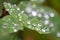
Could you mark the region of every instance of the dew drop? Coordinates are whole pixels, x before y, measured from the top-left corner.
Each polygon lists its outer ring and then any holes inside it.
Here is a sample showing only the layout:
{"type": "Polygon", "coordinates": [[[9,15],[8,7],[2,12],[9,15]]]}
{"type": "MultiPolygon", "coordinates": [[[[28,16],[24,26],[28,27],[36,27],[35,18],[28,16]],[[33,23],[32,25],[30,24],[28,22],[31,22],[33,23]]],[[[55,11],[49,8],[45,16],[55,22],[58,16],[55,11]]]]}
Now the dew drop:
{"type": "Polygon", "coordinates": [[[9,24],[5,23],[2,25],[2,28],[7,28],[7,25],[9,24]]]}
{"type": "Polygon", "coordinates": [[[37,16],[37,12],[36,11],[32,11],[31,15],[32,13],[32,16],[37,16]]]}
{"type": "Polygon", "coordinates": [[[17,23],[13,23],[13,24],[15,27],[19,25],[17,23]]]}
{"type": "Polygon", "coordinates": [[[20,17],[21,15],[19,12],[18,16],[20,17]]]}
{"type": "Polygon", "coordinates": [[[44,9],[43,10],[41,7],[40,12],[44,13],[45,12],[44,9]]]}
{"type": "Polygon", "coordinates": [[[32,26],[30,25],[28,25],[28,28],[32,28],[32,26]]]}
{"type": "Polygon", "coordinates": [[[40,24],[38,24],[38,26],[43,26],[40,24]]]}
{"type": "Polygon", "coordinates": [[[9,9],[6,10],[9,11],[9,9]]]}
{"type": "Polygon", "coordinates": [[[16,7],[16,4],[12,5],[16,7]]]}
{"type": "Polygon", "coordinates": [[[32,31],[33,30],[36,28],[32,27],[32,31]]]}
{"type": "Polygon", "coordinates": [[[27,21],[27,24],[31,24],[30,21],[27,21]]]}
{"type": "Polygon", "coordinates": [[[36,30],[39,30],[37,27],[36,30]]]}
{"type": "Polygon", "coordinates": [[[10,18],[6,20],[7,22],[11,20],[10,18]]]}
{"type": "Polygon", "coordinates": [[[48,14],[44,14],[44,16],[46,19],[50,19],[49,18],[48,14]]]}
{"type": "Polygon", "coordinates": [[[14,29],[15,29],[15,27],[11,27],[14,29]]]}
{"type": "Polygon", "coordinates": [[[31,24],[34,26],[36,26],[36,24],[31,24]]]}
{"type": "Polygon", "coordinates": [[[40,13],[39,12],[38,17],[42,17],[42,14],[40,13]]]}
{"type": "Polygon", "coordinates": [[[42,29],[42,32],[46,32],[46,30],[44,29],[42,29]]]}
{"type": "Polygon", "coordinates": [[[17,32],[17,29],[14,29],[14,32],[17,32]]]}
{"type": "Polygon", "coordinates": [[[45,20],[44,24],[45,22],[45,25],[47,25],[49,24],[49,20],[45,20]]]}
{"type": "Polygon", "coordinates": [[[36,26],[38,27],[35,27],[35,30],[40,30],[40,27],[36,26]]]}
{"type": "Polygon", "coordinates": [[[20,11],[20,9],[21,8],[17,7],[17,10],[20,11]]]}
{"type": "Polygon", "coordinates": [[[23,4],[23,2],[20,2],[20,4],[23,4]]]}
{"type": "Polygon", "coordinates": [[[32,11],[31,7],[27,6],[29,7],[26,7],[25,11],[28,13],[30,13],[32,11]]]}
{"type": "Polygon", "coordinates": [[[50,27],[54,27],[54,24],[52,23],[50,23],[50,27]]]}
{"type": "Polygon", "coordinates": [[[24,11],[21,11],[21,13],[24,13],[24,11]]]}
{"type": "Polygon", "coordinates": [[[54,13],[50,13],[50,17],[54,17],[54,13]]]}
{"type": "Polygon", "coordinates": [[[12,10],[11,8],[9,12],[12,13],[15,9],[12,8],[12,10]]]}
{"type": "Polygon", "coordinates": [[[20,19],[19,17],[19,21],[22,21],[21,17],[20,19]]]}
{"type": "Polygon", "coordinates": [[[58,32],[57,35],[57,37],[60,37],[60,32],[58,32]]]}
{"type": "Polygon", "coordinates": [[[8,4],[8,5],[11,9],[11,4],[9,3],[8,4]]]}

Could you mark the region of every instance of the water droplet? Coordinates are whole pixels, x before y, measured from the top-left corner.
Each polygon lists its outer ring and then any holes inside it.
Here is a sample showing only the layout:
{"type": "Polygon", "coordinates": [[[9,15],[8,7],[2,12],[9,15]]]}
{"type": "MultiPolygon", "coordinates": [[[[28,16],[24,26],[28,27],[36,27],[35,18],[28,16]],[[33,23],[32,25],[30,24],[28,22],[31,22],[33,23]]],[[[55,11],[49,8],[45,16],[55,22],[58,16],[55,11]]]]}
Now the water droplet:
{"type": "Polygon", "coordinates": [[[32,28],[32,26],[30,25],[26,26],[29,28],[32,28]]]}
{"type": "Polygon", "coordinates": [[[42,17],[42,14],[40,13],[39,12],[38,17],[42,17]]]}
{"type": "Polygon", "coordinates": [[[21,13],[24,13],[24,11],[21,11],[21,13]]]}
{"type": "Polygon", "coordinates": [[[16,4],[12,5],[16,7],[16,4]]]}
{"type": "Polygon", "coordinates": [[[20,17],[21,15],[19,12],[18,16],[20,17]]]}
{"type": "Polygon", "coordinates": [[[36,28],[32,27],[32,31],[33,30],[36,28]]]}
{"type": "Polygon", "coordinates": [[[14,29],[15,29],[15,27],[11,27],[14,29]]]}
{"type": "Polygon", "coordinates": [[[28,6],[28,8],[27,6],[25,10],[27,13],[31,13],[32,9],[32,8],[28,6]]]}
{"type": "Polygon", "coordinates": [[[9,11],[9,9],[6,10],[9,11]]]}
{"type": "Polygon", "coordinates": [[[14,22],[14,24],[13,22],[14,27],[18,26],[18,24],[14,22]]]}
{"type": "Polygon", "coordinates": [[[46,32],[49,32],[49,28],[45,28],[47,27],[44,28],[46,32]]]}
{"type": "Polygon", "coordinates": [[[40,30],[40,27],[36,26],[38,27],[35,27],[35,30],[40,30]]]}
{"type": "Polygon", "coordinates": [[[42,32],[46,32],[46,30],[44,29],[42,29],[42,32]]]}
{"type": "Polygon", "coordinates": [[[22,0],[20,3],[21,4],[23,4],[22,0]]]}
{"type": "Polygon", "coordinates": [[[45,25],[47,25],[49,24],[49,20],[45,20],[44,24],[45,22],[45,25]]]}
{"type": "Polygon", "coordinates": [[[54,24],[52,23],[50,23],[50,27],[54,27],[54,24]]]}
{"type": "Polygon", "coordinates": [[[9,22],[11,19],[10,18],[5,21],[9,22]]]}
{"type": "Polygon", "coordinates": [[[32,13],[32,16],[37,16],[37,12],[36,11],[32,11],[31,15],[32,13]]]}
{"type": "Polygon", "coordinates": [[[50,17],[54,17],[54,13],[51,12],[50,15],[50,17]]]}
{"type": "Polygon", "coordinates": [[[9,12],[12,13],[15,9],[12,8],[12,10],[11,8],[9,12]]]}
{"type": "Polygon", "coordinates": [[[50,19],[49,18],[48,14],[44,14],[44,16],[46,19],[50,19]]]}
{"type": "Polygon", "coordinates": [[[2,28],[7,28],[7,25],[9,24],[5,23],[2,25],[2,28]]]}
{"type": "Polygon", "coordinates": [[[36,24],[31,24],[34,26],[36,26],[36,24]]]}
{"type": "Polygon", "coordinates": [[[58,32],[57,35],[57,37],[60,37],[60,32],[58,32]]]}
{"type": "Polygon", "coordinates": [[[31,22],[29,21],[27,21],[27,24],[31,24],[31,22]]]}
{"type": "Polygon", "coordinates": [[[9,3],[8,4],[8,5],[11,9],[11,4],[9,3]]]}
{"type": "Polygon", "coordinates": [[[19,20],[19,21],[23,21],[20,17],[19,20]]]}
{"type": "Polygon", "coordinates": [[[17,7],[17,10],[20,11],[20,9],[21,8],[17,7]]]}
{"type": "Polygon", "coordinates": [[[17,32],[17,29],[14,29],[14,32],[17,32]]]}
{"type": "Polygon", "coordinates": [[[38,26],[43,26],[40,24],[38,24],[38,26]]]}
{"type": "Polygon", "coordinates": [[[42,7],[40,10],[41,13],[44,13],[45,11],[42,7]]]}
{"type": "Polygon", "coordinates": [[[33,4],[32,7],[35,8],[36,8],[36,4],[33,4]]]}

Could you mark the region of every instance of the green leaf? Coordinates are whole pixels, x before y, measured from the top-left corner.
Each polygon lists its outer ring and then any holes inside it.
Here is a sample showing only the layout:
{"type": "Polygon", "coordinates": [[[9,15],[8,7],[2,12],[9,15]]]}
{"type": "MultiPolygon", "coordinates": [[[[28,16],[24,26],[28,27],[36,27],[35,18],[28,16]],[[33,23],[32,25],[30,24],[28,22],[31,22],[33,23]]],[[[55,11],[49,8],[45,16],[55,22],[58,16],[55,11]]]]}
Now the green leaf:
{"type": "MultiPolygon", "coordinates": [[[[14,5],[13,4],[11,10],[10,7],[8,8],[5,6],[6,9],[10,9],[10,11],[6,10],[9,12],[10,16],[12,16],[12,17],[15,21],[20,23],[24,25],[22,26],[25,27],[29,29],[37,31],[39,34],[44,34],[53,33],[57,35],[56,33],[58,32],[57,28],[58,29],[60,25],[59,26],[60,22],[59,19],[60,21],[60,19],[57,13],[57,12],[50,8],[37,5],[33,3],[29,3],[26,1],[28,3],[26,3],[23,1],[19,3],[18,6],[14,5]]],[[[8,4],[8,3],[6,5],[10,6],[8,4]]]]}

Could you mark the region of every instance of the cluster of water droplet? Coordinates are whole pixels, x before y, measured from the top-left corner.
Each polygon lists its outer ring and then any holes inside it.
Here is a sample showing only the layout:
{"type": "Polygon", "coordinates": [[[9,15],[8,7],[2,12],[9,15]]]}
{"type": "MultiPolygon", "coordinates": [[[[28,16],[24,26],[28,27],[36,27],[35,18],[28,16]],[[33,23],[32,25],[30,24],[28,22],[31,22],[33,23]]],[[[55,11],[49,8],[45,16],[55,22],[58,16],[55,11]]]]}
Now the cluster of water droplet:
{"type": "Polygon", "coordinates": [[[51,10],[48,10],[50,8],[38,7],[38,6],[33,6],[33,5],[29,4],[26,6],[25,11],[27,14],[29,18],[28,20],[30,20],[30,21],[27,21],[28,24],[32,24],[27,27],[32,29],[31,29],[38,30],[40,33],[43,32],[44,33],[45,32],[46,33],[47,32],[47,33],[50,32],[50,27],[53,32],[55,29],[54,27],[55,27],[56,24],[57,24],[51,21],[55,21],[51,19],[55,18],[55,14],[54,11],[51,10]],[[33,22],[34,20],[35,22],[33,22]],[[34,26],[34,27],[31,27],[34,26]],[[36,22],[37,21],[37,23],[36,22]],[[31,20],[32,20],[32,21],[31,20]],[[32,25],[32,26],[31,25],[32,25]],[[44,26],[43,26],[44,25],[44,26]]]}
{"type": "Polygon", "coordinates": [[[23,29],[22,24],[20,24],[14,20],[11,16],[7,16],[3,18],[0,20],[0,22],[1,30],[5,32],[12,33],[13,32],[17,32],[18,30],[22,30],[23,29]],[[19,27],[19,25],[20,25],[20,26],[19,27]]]}
{"type": "MultiPolygon", "coordinates": [[[[10,25],[10,24],[14,26],[12,28],[14,28],[14,32],[16,32],[17,31],[17,29],[20,29],[20,27],[23,27],[23,26],[33,30],[35,30],[38,31],[39,33],[50,33],[50,32],[55,30],[55,27],[56,27],[56,22],[55,22],[56,20],[54,18],[58,18],[56,17],[55,12],[50,9],[50,8],[47,8],[47,7],[42,7],[42,6],[39,6],[35,4],[31,4],[29,1],[28,3],[25,2],[25,3],[24,2],[21,2],[17,6],[16,5],[12,5],[8,3],[4,3],[5,4],[5,7],[6,9],[10,14],[12,16],[12,20],[11,20],[8,18],[8,20],[10,20],[12,22],[9,24],[9,22],[7,24],[6,23],[3,23],[3,26],[2,26],[3,28],[7,28],[5,26],[7,26],[8,24],[10,25]],[[16,25],[17,27],[15,27],[16,25]],[[12,20],[14,20],[12,21],[12,20]],[[16,28],[18,28],[16,29],[16,28]],[[18,7],[17,7],[18,6],[18,7]],[[54,22],[53,21],[54,21],[54,22]],[[18,27],[19,26],[19,27],[18,27]]],[[[6,20],[5,20],[6,21],[6,20]]]]}

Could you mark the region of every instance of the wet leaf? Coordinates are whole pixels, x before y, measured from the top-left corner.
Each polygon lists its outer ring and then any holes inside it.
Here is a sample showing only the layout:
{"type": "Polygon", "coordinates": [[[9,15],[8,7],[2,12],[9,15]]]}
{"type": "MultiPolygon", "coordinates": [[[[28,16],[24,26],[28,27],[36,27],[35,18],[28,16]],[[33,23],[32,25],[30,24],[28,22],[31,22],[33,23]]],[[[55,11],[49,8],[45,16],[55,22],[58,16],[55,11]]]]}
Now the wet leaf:
{"type": "MultiPolygon", "coordinates": [[[[58,32],[57,28],[58,29],[60,25],[59,24],[60,20],[59,22],[60,19],[57,13],[57,12],[52,9],[47,7],[39,6],[33,3],[28,3],[28,4],[24,2],[20,2],[22,3],[18,4],[18,6],[14,5],[12,5],[12,8],[10,10],[10,11],[7,10],[9,12],[10,16],[12,16],[13,19],[18,22],[24,25],[22,26],[25,27],[29,29],[37,31],[39,34],[45,34],[52,33],[56,35],[57,31],[58,32]],[[21,7],[22,7],[22,8],[21,9],[21,7]]],[[[6,9],[8,9],[11,7],[7,8],[6,6],[5,6],[6,9]]],[[[8,3],[5,5],[8,5],[9,7],[8,3]]]]}

